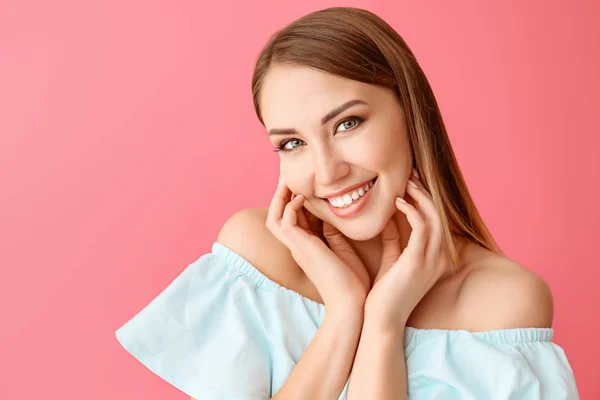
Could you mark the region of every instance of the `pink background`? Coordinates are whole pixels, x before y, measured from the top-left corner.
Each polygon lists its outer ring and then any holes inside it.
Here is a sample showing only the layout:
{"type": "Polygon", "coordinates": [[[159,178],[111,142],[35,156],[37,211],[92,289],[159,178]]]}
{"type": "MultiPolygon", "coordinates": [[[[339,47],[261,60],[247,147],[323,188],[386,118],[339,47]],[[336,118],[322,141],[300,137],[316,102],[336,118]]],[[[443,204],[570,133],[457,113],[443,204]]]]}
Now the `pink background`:
{"type": "MultiPolygon", "coordinates": [[[[239,208],[267,206],[278,176],[278,159],[253,111],[249,87],[254,59],[271,33],[303,14],[337,4],[324,1],[280,2],[215,2],[213,6],[192,1],[17,1],[0,4],[0,247],[4,284],[0,294],[3,321],[0,342],[0,398],[45,399],[187,399],[186,395],[155,376],[121,348],[113,332],[141,309],[192,261],[208,251],[225,219],[239,208]]],[[[573,367],[582,399],[600,395],[598,382],[600,278],[597,256],[599,145],[598,112],[600,108],[599,6],[598,2],[531,1],[471,2],[348,1],[343,4],[366,8],[383,17],[406,39],[428,76],[439,101],[458,159],[484,219],[509,256],[543,276],[555,295],[555,342],[564,347],[573,367]]]]}

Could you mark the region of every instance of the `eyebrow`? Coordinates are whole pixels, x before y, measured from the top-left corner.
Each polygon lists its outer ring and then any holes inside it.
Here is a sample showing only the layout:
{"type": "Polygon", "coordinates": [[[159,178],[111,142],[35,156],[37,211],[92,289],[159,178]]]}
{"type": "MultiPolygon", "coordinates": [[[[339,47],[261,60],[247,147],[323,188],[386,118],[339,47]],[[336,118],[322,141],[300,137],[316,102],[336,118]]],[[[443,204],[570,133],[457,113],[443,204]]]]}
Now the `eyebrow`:
{"type": "MultiPolygon", "coordinates": [[[[357,99],[351,100],[337,107],[322,117],[321,121],[321,125],[324,125],[332,119],[347,109],[355,105],[359,104],[363,104],[368,105],[365,101],[357,99]]],[[[268,131],[269,136],[278,135],[284,135],[297,134],[298,132],[293,128],[273,128],[268,131]]]]}

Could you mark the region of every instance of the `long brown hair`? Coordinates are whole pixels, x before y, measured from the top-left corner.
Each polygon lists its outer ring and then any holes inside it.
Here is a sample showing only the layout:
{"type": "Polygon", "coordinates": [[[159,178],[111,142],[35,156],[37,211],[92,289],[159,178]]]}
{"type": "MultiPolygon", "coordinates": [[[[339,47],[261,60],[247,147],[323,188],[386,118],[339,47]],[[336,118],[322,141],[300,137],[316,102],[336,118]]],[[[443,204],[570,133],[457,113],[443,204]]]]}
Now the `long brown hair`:
{"type": "Polygon", "coordinates": [[[262,50],[257,60],[252,80],[252,91],[255,110],[259,120],[264,125],[260,108],[261,86],[270,66],[277,64],[302,65],[349,79],[393,89],[399,99],[405,116],[407,129],[416,168],[421,180],[432,196],[442,223],[444,245],[454,270],[459,261],[456,237],[463,236],[475,243],[499,254],[503,254],[481,217],[469,192],[455,157],[438,105],[428,81],[410,49],[400,35],[382,19],[369,11],[350,7],[333,7],[311,13],[296,20],[274,34],[262,50]]]}

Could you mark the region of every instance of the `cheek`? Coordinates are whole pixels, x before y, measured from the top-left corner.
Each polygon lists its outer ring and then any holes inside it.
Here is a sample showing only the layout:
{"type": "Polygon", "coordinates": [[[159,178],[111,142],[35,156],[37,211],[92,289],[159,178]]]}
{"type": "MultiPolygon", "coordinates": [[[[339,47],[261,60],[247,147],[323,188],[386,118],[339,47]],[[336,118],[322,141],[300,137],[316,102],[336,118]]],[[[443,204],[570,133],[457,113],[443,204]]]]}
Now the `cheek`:
{"type": "Polygon", "coordinates": [[[290,190],[294,193],[309,193],[311,187],[310,183],[310,179],[301,172],[295,172],[294,170],[290,170],[286,171],[285,169],[281,171],[284,176],[284,181],[290,190]]]}
{"type": "Polygon", "coordinates": [[[399,165],[404,164],[410,156],[410,150],[405,140],[402,140],[401,132],[396,133],[372,135],[360,145],[361,151],[361,156],[366,164],[370,165],[372,170],[384,170],[399,165]]]}

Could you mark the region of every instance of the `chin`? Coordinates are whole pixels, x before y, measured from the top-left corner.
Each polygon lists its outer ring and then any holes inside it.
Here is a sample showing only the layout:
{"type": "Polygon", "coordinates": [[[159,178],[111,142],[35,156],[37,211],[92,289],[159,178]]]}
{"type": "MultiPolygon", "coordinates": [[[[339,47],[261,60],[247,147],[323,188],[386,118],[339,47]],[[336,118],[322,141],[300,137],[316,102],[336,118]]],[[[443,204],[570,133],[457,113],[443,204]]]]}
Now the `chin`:
{"type": "Polygon", "coordinates": [[[332,225],[336,227],[343,235],[352,240],[357,241],[368,241],[378,236],[383,230],[387,222],[393,215],[396,207],[392,204],[392,208],[389,213],[384,211],[383,207],[376,207],[358,218],[350,220],[343,220],[327,221],[332,225]]]}
{"type": "Polygon", "coordinates": [[[350,239],[354,241],[367,241],[372,239],[378,235],[382,231],[377,229],[373,229],[374,227],[353,229],[348,227],[340,226],[342,227],[337,227],[343,235],[350,239]]]}

